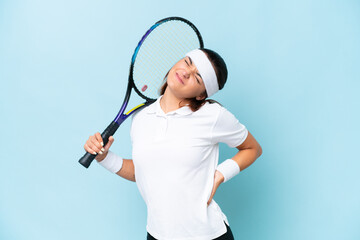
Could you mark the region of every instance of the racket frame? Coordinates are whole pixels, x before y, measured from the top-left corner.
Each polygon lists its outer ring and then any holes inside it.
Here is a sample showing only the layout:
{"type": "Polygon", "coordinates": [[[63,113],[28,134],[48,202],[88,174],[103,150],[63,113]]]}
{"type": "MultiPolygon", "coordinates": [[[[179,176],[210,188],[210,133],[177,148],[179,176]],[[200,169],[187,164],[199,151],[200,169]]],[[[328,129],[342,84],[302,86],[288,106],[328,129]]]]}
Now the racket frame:
{"type": "MultiPolygon", "coordinates": [[[[143,36],[136,47],[132,56],[129,72],[128,84],[125,96],[121,107],[118,113],[115,118],[103,132],[101,135],[103,141],[104,147],[108,142],[110,136],[114,135],[114,134],[122,123],[130,116],[137,111],[151,104],[156,101],[156,99],[152,99],[145,96],[136,86],[134,82],[133,76],[133,72],[134,66],[138,52],[142,44],[148,36],[155,28],[164,23],[175,20],[184,22],[190,26],[195,32],[198,38],[199,42],[199,47],[202,48],[204,47],[203,40],[199,31],[191,22],[186,19],[179,17],[170,17],[159,20],[151,26],[143,36]],[[132,89],[142,98],[145,100],[145,103],[140,104],[128,111],[124,114],[126,108],[128,104],[132,90],[132,89]]],[[[88,168],[97,155],[86,152],[82,158],[78,162],[86,168],[88,168]]]]}

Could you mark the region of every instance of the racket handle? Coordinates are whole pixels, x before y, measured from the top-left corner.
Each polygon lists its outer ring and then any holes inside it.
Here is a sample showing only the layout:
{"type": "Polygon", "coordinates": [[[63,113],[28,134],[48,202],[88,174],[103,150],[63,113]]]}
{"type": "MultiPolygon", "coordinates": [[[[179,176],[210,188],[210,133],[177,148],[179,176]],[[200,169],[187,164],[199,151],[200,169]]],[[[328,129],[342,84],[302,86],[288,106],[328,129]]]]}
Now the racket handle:
{"type": "MultiPolygon", "coordinates": [[[[109,126],[105,129],[101,135],[104,145],[105,146],[108,142],[109,137],[113,135],[116,131],[118,129],[119,125],[118,123],[113,121],[114,122],[111,122],[109,126]]],[[[97,155],[98,154],[91,154],[87,152],[86,152],[82,158],[80,158],[79,163],[85,167],[86,168],[88,168],[97,155]]]]}

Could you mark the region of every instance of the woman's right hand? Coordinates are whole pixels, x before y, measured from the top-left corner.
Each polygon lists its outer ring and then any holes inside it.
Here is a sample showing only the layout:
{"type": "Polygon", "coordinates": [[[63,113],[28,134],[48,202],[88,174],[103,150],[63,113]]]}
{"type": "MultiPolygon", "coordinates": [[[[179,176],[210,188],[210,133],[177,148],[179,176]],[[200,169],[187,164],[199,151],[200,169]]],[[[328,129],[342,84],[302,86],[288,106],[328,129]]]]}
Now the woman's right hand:
{"type": "Polygon", "coordinates": [[[84,146],[85,151],[86,151],[92,154],[98,154],[95,158],[98,162],[102,161],[107,155],[108,151],[110,147],[114,141],[114,139],[111,135],[109,138],[109,140],[105,147],[104,145],[103,147],[103,140],[99,132],[98,132],[93,135],[89,137],[84,146]]]}

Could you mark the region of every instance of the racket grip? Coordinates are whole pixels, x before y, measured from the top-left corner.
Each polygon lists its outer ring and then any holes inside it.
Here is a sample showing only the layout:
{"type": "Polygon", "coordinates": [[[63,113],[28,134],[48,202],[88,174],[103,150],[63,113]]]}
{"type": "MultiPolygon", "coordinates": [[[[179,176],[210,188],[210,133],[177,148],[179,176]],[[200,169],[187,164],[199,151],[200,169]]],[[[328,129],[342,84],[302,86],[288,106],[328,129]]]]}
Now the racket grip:
{"type": "MultiPolygon", "coordinates": [[[[116,131],[118,129],[119,125],[118,123],[113,121],[114,122],[111,122],[109,126],[105,129],[101,135],[104,145],[105,146],[108,142],[109,137],[113,135],[116,131]]],[[[83,157],[80,158],[79,163],[85,167],[86,168],[88,168],[97,155],[98,154],[91,154],[87,152],[86,152],[83,157]]]]}

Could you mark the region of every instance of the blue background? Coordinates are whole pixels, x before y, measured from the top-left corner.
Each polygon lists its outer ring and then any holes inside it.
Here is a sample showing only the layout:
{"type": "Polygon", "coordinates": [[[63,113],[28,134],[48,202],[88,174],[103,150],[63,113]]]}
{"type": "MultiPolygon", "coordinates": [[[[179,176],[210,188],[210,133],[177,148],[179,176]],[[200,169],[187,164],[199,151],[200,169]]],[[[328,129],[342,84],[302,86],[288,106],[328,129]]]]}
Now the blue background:
{"type": "MultiPolygon", "coordinates": [[[[0,106],[1,139],[0,176],[0,239],[18,240],[27,239],[146,239],[146,207],[135,184],[110,173],[94,163],[87,171],[76,162],[83,153],[83,145],[89,135],[104,129],[114,117],[123,99],[131,56],[139,39],[154,22],[167,16],[182,16],[193,22],[203,35],[205,46],[220,53],[227,62],[229,73],[228,84],[214,98],[236,115],[262,145],[263,154],[254,164],[218,189],[215,198],[228,218],[236,239],[360,239],[359,148],[360,96],[360,2],[355,0],[225,1],[93,1],[77,0],[55,1],[35,0],[29,1],[1,0],[0,5],[0,79],[1,83],[0,106]]],[[[116,133],[113,151],[126,158],[131,158],[131,151],[128,120],[116,133]]],[[[235,151],[221,144],[220,161],[234,155],[235,151]]]]}

